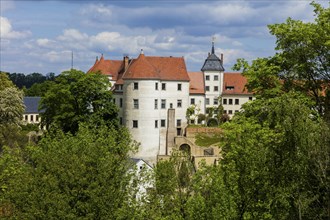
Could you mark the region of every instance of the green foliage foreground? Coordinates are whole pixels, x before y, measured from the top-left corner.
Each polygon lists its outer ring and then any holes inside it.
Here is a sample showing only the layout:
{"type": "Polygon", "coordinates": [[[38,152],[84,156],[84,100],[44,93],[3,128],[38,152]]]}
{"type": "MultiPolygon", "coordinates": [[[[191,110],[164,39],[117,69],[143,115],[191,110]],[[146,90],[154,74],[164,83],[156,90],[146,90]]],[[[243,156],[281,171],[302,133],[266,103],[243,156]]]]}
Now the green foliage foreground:
{"type": "Polygon", "coordinates": [[[131,168],[128,157],[128,152],[134,149],[128,133],[125,129],[113,129],[102,126],[96,129],[81,127],[76,135],[64,134],[58,131],[47,135],[37,146],[29,146],[24,149],[14,148],[5,148],[0,159],[0,167],[1,171],[0,180],[0,204],[2,216],[21,219],[117,219],[120,212],[127,205],[128,187],[131,178],[127,171],[131,168]]]}

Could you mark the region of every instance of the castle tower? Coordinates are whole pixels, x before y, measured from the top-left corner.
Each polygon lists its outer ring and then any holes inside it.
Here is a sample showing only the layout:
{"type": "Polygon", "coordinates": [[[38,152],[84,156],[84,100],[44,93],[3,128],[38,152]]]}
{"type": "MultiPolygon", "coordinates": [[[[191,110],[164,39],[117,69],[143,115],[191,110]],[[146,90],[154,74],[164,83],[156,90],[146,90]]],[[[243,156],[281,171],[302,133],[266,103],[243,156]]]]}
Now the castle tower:
{"type": "Polygon", "coordinates": [[[224,70],[223,63],[223,57],[221,54],[221,59],[215,54],[214,41],[212,41],[212,49],[204,63],[203,67],[201,69],[202,73],[203,72],[205,83],[205,106],[206,108],[214,106],[218,106],[218,100],[219,96],[221,96],[223,89],[224,70]]]}

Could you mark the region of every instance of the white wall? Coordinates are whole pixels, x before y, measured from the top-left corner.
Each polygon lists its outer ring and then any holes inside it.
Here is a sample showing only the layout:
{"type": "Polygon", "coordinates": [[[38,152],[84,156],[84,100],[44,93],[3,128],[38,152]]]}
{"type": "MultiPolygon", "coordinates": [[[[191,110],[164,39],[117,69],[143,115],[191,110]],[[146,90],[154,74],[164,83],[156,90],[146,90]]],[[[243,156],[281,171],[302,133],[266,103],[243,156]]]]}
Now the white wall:
{"type": "Polygon", "coordinates": [[[214,104],[214,99],[219,99],[217,98],[221,95],[223,87],[223,72],[215,71],[206,71],[204,72],[205,88],[205,98],[209,99],[209,104],[206,104],[206,108],[208,107],[217,106],[217,104],[214,104]],[[209,87],[209,91],[206,91],[206,88],[209,87]],[[215,91],[215,87],[217,87],[217,91],[215,91]],[[207,80],[207,77],[209,77],[209,80],[207,80]],[[217,80],[215,80],[215,77],[217,77],[217,80]]]}
{"type": "Polygon", "coordinates": [[[142,158],[152,163],[156,162],[157,154],[166,154],[166,141],[167,119],[167,109],[170,108],[170,104],[172,103],[172,107],[176,109],[175,116],[176,120],[181,118],[181,123],[185,124],[185,115],[188,105],[189,83],[186,82],[151,80],[125,80],[123,90],[124,94],[123,103],[123,123],[131,132],[133,139],[141,143],[139,151],[135,156],[142,158]],[[134,109],[134,99],[138,100],[139,105],[138,109],[134,109]],[[161,102],[162,99],[166,100],[166,108],[162,109],[161,102]],[[133,120],[138,121],[138,128],[133,128],[133,120]],[[158,99],[158,108],[155,110],[155,99],[158,99]],[[138,89],[134,90],[134,82],[138,83],[138,89]],[[162,83],[166,83],[166,89],[162,91],[162,83]],[[181,99],[181,108],[177,106],[177,101],[181,99]],[[161,120],[165,120],[165,127],[161,127],[161,120]],[[178,83],[181,83],[181,91],[178,91],[178,83]],[[158,128],[155,128],[155,121],[158,120],[158,128]],[[155,83],[158,83],[158,90],[155,89],[155,83]]]}
{"type": "Polygon", "coordinates": [[[252,94],[223,94],[222,97],[222,104],[225,112],[231,117],[236,113],[234,112],[240,111],[242,105],[247,102],[251,100],[249,99],[252,98],[254,99],[252,94]],[[237,99],[239,103],[237,105],[235,102],[237,99]],[[232,100],[230,105],[230,100],[232,100]]]}
{"type": "Polygon", "coordinates": [[[41,122],[41,119],[39,114],[37,113],[32,113],[30,114],[23,114],[23,121],[29,124],[36,124],[41,122]]]}

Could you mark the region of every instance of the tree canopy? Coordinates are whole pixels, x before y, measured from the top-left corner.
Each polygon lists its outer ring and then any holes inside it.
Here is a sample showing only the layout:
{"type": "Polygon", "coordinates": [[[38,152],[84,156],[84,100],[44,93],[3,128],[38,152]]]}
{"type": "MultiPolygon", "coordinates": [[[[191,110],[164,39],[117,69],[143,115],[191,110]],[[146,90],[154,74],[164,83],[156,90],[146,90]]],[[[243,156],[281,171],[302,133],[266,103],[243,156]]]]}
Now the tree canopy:
{"type": "Polygon", "coordinates": [[[53,126],[57,126],[65,132],[70,132],[73,134],[77,131],[79,122],[88,122],[95,121],[96,124],[101,122],[108,123],[114,123],[118,125],[117,108],[114,103],[112,94],[110,90],[111,86],[106,76],[100,74],[92,73],[86,74],[80,71],[72,69],[72,70],[64,72],[58,76],[45,95],[41,100],[40,108],[45,110],[41,117],[42,119],[42,124],[49,128],[53,126]]]}
{"type": "Polygon", "coordinates": [[[273,97],[281,93],[292,90],[301,91],[313,98],[315,102],[315,106],[321,114],[325,115],[329,114],[329,105],[330,95],[329,91],[330,79],[330,24],[330,8],[324,8],[319,4],[314,2],[310,4],[314,7],[315,17],[314,22],[304,22],[288,18],[285,23],[268,25],[271,34],[276,37],[276,48],[277,52],[274,56],[266,58],[259,58],[253,61],[250,65],[244,60],[240,58],[234,67],[237,70],[243,70],[243,74],[248,78],[248,83],[247,88],[258,96],[269,97],[273,97]]]}

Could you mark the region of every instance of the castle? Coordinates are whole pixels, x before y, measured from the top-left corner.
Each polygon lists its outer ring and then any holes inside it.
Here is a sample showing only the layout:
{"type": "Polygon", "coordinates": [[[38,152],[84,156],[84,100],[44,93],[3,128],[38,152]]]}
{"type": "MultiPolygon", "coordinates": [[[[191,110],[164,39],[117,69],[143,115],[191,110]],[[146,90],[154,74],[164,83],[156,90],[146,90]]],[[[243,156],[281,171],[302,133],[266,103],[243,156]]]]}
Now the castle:
{"type": "Polygon", "coordinates": [[[188,123],[194,124],[206,122],[197,120],[197,117],[192,117],[187,120],[186,113],[187,109],[193,105],[195,114],[207,114],[208,109],[222,104],[225,113],[230,117],[236,112],[240,110],[242,104],[253,99],[253,95],[245,89],[246,78],[239,73],[234,73],[224,72],[223,61],[223,54],[220,58],[215,54],[214,43],[212,43],[212,48],[203,65],[200,72],[188,72],[183,57],[171,57],[145,56],[142,49],[138,57],[134,59],[124,56],[122,60],[105,60],[102,54],[100,59],[97,58],[94,65],[90,68],[88,72],[99,72],[108,76],[109,80],[113,86],[111,89],[114,95],[114,101],[119,109],[119,115],[120,123],[128,128],[132,135],[133,139],[141,143],[139,151],[136,156],[152,163],[156,163],[157,157],[169,155],[176,142],[175,137],[183,136],[188,123]]]}

